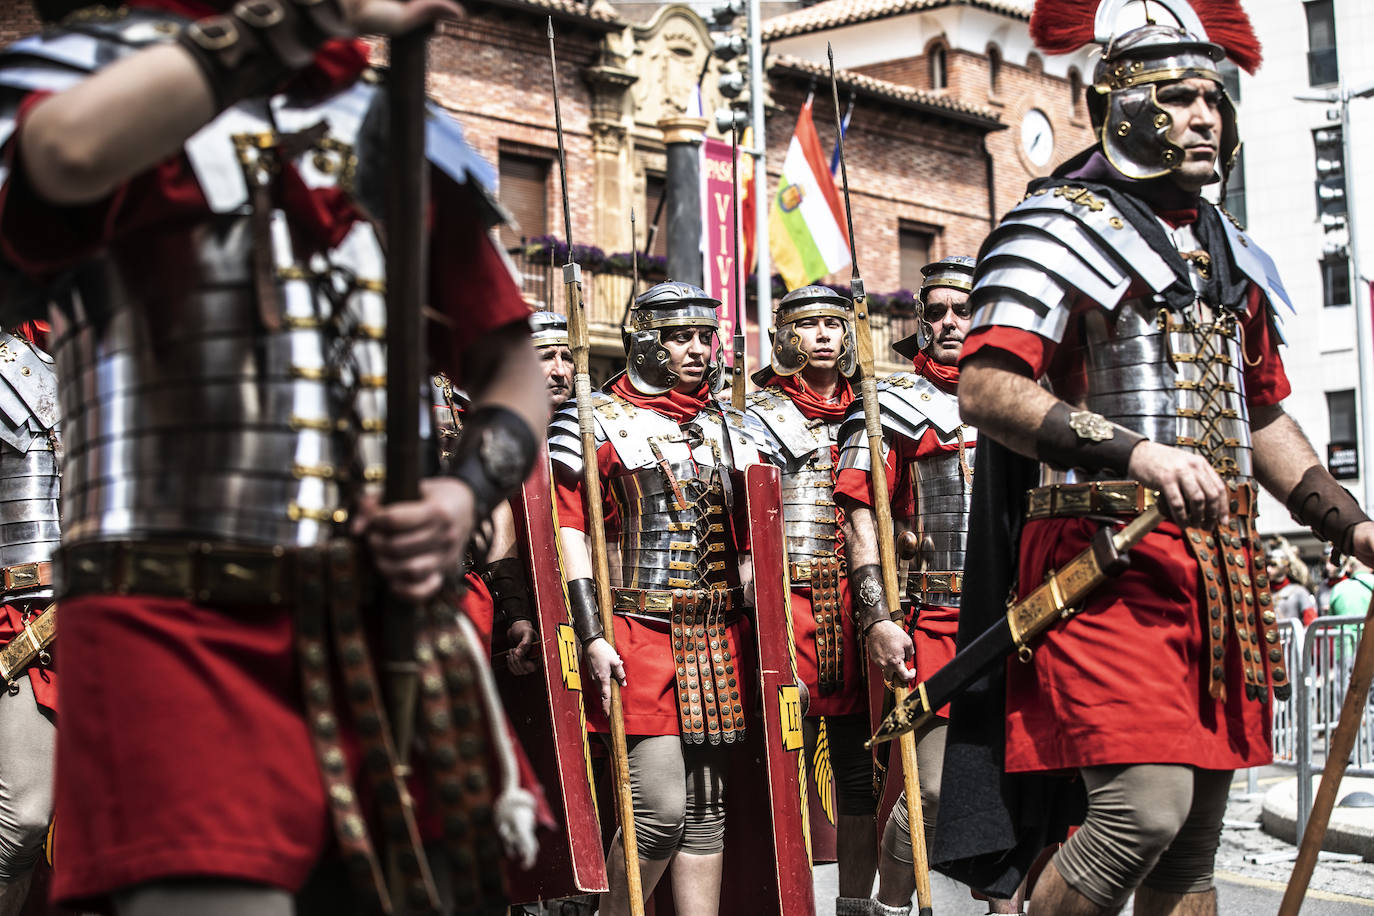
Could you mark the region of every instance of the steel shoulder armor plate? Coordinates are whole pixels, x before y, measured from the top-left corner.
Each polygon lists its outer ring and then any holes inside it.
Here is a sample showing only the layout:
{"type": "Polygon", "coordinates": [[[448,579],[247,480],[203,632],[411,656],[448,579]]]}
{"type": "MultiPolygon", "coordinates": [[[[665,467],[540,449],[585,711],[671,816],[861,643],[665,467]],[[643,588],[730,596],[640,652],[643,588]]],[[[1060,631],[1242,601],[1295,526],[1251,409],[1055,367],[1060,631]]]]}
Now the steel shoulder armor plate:
{"type": "MultiPolygon", "coordinates": [[[[1241,327],[1244,317],[1197,299],[1184,311],[1169,311],[1161,295],[1175,279],[1172,267],[1110,202],[1072,185],[1038,189],[1012,210],[984,244],[971,299],[975,309],[972,330],[999,325],[1030,331],[1056,344],[1067,339],[1082,350],[1082,376],[1048,380],[1057,396],[1100,414],[1152,440],[1203,454],[1224,477],[1251,477],[1249,421],[1245,403],[1241,327]],[[1100,308],[1074,310],[1083,297],[1100,308]]],[[[1269,257],[1239,228],[1223,217],[1229,251],[1234,264],[1265,294],[1271,325],[1278,330],[1275,302],[1291,305],[1269,257]]],[[[1210,259],[1188,225],[1179,229],[1164,228],[1190,268],[1195,290],[1202,290],[1201,272],[1210,269],[1210,259]]]]}
{"type": "Polygon", "coordinates": [[[806,418],[792,399],[775,387],[770,387],[750,396],[748,414],[758,422],[767,441],[761,448],[767,458],[781,469],[783,520],[789,560],[797,562],[836,556],[838,522],[834,499],[836,463],[832,447],[837,445],[840,422],[806,418]]]}
{"type": "MultiPolygon", "coordinates": [[[[758,446],[747,430],[757,422],[725,406],[709,407],[681,426],[663,415],[598,392],[593,395],[597,448],[609,441],[626,473],[610,477],[605,487],[620,509],[620,530],[609,560],[613,587],[659,589],[724,587],[733,582],[736,557],[727,555],[726,527],[735,498],[729,474],[759,462],[758,446]]],[[[554,414],[549,433],[549,458],[566,473],[581,475],[583,461],[575,401],[568,401],[554,414]]]]}
{"type": "MultiPolygon", "coordinates": [[[[914,373],[905,372],[879,378],[877,384],[883,432],[883,444],[885,457],[896,436],[918,441],[928,428],[934,428],[942,440],[954,436],[961,424],[956,399],[945,394],[926,378],[914,373]]],[[[839,437],[841,444],[840,469],[855,468],[868,472],[871,468],[862,401],[856,397],[840,426],[839,437]]]]}
{"type": "MultiPolygon", "coordinates": [[[[360,489],[378,487],[384,475],[385,359],[384,257],[372,224],[359,220],[332,250],[304,249],[285,213],[271,204],[283,154],[309,189],[338,188],[358,200],[364,180],[381,173],[380,150],[368,144],[380,118],[376,81],[360,80],[327,99],[305,101],[285,96],[245,100],[223,112],[185,142],[184,151],[211,211],[198,224],[176,230],[177,270],[149,269],[145,246],[130,245],[98,255],[75,272],[70,292],[56,297],[54,336],[65,434],[64,535],[68,543],[146,536],[187,536],[280,546],[320,545],[339,529],[360,489]]],[[[20,41],[0,52],[1,141],[13,131],[13,106],[35,89],[61,90],[109,63],[150,44],[173,40],[184,19],[135,10],[20,41]]],[[[426,141],[431,163],[481,196],[490,172],[465,145],[455,123],[441,115],[427,118],[426,141]]]]}
{"type": "MultiPolygon", "coordinates": [[[[51,357],[27,342],[9,333],[0,332],[0,568],[49,561],[61,540],[59,507],[60,477],[57,443],[58,417],[56,379],[51,357]]],[[[39,589],[26,589],[15,595],[0,590],[0,600],[49,598],[53,593],[50,586],[39,589]]]]}

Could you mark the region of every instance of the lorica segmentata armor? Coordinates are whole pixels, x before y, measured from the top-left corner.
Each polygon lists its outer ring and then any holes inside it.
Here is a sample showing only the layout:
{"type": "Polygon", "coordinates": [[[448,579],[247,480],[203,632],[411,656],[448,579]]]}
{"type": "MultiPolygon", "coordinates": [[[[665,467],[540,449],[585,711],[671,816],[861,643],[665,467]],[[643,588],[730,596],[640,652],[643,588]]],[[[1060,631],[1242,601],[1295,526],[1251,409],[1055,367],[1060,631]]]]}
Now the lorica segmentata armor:
{"type": "Polygon", "coordinates": [[[50,561],[61,539],[59,504],[60,483],[56,379],[51,357],[16,335],[0,332],[0,571],[0,601],[49,598],[52,594],[51,577],[40,574],[40,565],[50,561]]]}
{"type": "MultiPolygon", "coordinates": [[[[614,587],[640,589],[724,589],[737,580],[733,557],[726,557],[726,528],[735,499],[728,471],[741,470],[757,460],[758,450],[745,430],[745,417],[727,408],[704,410],[681,426],[658,413],[597,392],[594,408],[598,445],[610,441],[627,474],[612,476],[607,483],[620,511],[619,537],[610,548],[610,571],[614,587]]],[[[575,403],[570,401],[555,414],[550,429],[550,459],[580,473],[582,458],[575,403]]]]}
{"type": "MultiPolygon", "coordinates": [[[[168,536],[287,546],[320,545],[339,530],[357,493],[378,486],[384,474],[385,368],[384,258],[373,226],[361,217],[332,248],[292,228],[273,191],[281,165],[288,161],[308,189],[337,189],[372,206],[383,154],[371,147],[381,133],[377,86],[364,79],[321,102],[283,96],[245,100],[229,108],[187,140],[184,153],[211,213],[134,247],[113,245],[84,265],[54,311],[53,336],[65,414],[64,535],[68,543],[168,536]]],[[[134,10],[15,44],[0,58],[0,88],[58,90],[114,59],[175,35],[182,19],[134,10]]],[[[482,198],[485,167],[463,143],[458,125],[440,115],[426,120],[427,146],[433,164],[482,198]]],[[[0,111],[0,141],[14,130],[14,110],[5,103],[0,111]]]]}
{"type": "MultiPolygon", "coordinates": [[[[905,597],[914,604],[957,605],[961,587],[971,494],[971,472],[977,432],[961,423],[956,396],[945,392],[923,376],[912,373],[899,373],[877,380],[886,455],[898,439],[909,440],[910,455],[926,433],[932,431],[939,442],[949,450],[910,461],[909,476],[915,489],[915,518],[902,519],[918,537],[919,551],[910,564],[905,597]]],[[[870,472],[870,458],[861,404],[857,400],[841,426],[841,468],[854,467],[870,472]]]]}
{"type": "MultiPolygon", "coordinates": [[[[1154,441],[1202,454],[1224,476],[1242,483],[1252,476],[1249,427],[1244,395],[1244,356],[1241,337],[1243,316],[1231,307],[1214,307],[1201,297],[1212,263],[1189,225],[1173,230],[1161,221],[1160,228],[1183,258],[1192,290],[1182,286],[1186,307],[1168,307],[1166,293],[1177,299],[1178,279],[1174,269],[1112,202],[1082,187],[1064,186],[1036,188],[996,229],[985,244],[972,300],[976,307],[973,328],[996,325],[1024,328],[1057,343],[1069,339],[1082,349],[1083,376],[1049,380],[1060,398],[1095,412],[1154,441]],[[1074,310],[1081,297],[1101,307],[1074,310]],[[1126,298],[1133,286],[1146,294],[1126,298]],[[1076,334],[1068,334],[1070,322],[1076,322],[1076,334]]],[[[1232,221],[1222,218],[1229,258],[1248,280],[1258,285],[1271,305],[1289,302],[1271,259],[1232,221]]]]}
{"type": "Polygon", "coordinates": [[[780,467],[784,526],[789,561],[796,563],[836,556],[839,519],[834,501],[835,459],[840,424],[838,420],[808,419],[790,398],[776,388],[767,388],[749,397],[749,412],[768,433],[761,446],[768,458],[780,467]]]}

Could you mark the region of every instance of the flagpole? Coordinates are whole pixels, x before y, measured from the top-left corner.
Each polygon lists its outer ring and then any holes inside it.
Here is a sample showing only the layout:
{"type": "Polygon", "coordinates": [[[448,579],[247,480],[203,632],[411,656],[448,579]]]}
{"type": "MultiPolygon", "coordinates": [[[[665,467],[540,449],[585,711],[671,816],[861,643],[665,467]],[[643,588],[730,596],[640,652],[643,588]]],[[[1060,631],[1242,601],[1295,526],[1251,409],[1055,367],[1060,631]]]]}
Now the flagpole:
{"type": "Polygon", "coordinates": [[[749,51],[751,120],[755,133],[752,154],[755,158],[753,199],[755,223],[755,250],[757,254],[756,283],[759,359],[758,365],[767,365],[771,346],[768,332],[772,316],[771,271],[768,231],[768,208],[765,204],[769,199],[766,163],[767,132],[764,101],[764,74],[762,57],[760,0],[747,0],[749,51]]]}

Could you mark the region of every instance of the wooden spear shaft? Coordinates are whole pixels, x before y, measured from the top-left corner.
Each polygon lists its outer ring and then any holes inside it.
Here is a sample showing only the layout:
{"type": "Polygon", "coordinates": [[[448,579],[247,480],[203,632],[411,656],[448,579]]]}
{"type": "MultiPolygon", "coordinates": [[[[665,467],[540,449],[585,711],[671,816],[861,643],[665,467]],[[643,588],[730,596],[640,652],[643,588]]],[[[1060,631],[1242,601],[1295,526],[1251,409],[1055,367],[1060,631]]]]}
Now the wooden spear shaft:
{"type": "MultiPolygon", "coordinates": [[[[553,68],[553,95],[558,145],[565,234],[568,247],[568,259],[563,269],[569,325],[570,348],[573,354],[575,395],[581,443],[587,530],[590,540],[598,609],[606,641],[614,648],[615,641],[608,558],[599,467],[597,460],[590,374],[590,333],[583,300],[580,266],[573,261],[570,212],[552,20],[549,16],[547,29],[550,57],[553,68]]],[[[622,698],[619,683],[611,677],[610,717],[616,804],[620,820],[630,910],[633,916],[645,916],[638,855],[622,698]]]]}
{"type": "MultiPolygon", "coordinates": [[[[849,243],[853,268],[851,282],[855,315],[856,352],[860,378],[860,392],[870,457],[871,493],[885,598],[889,609],[900,609],[891,508],[882,443],[882,430],[874,366],[875,362],[870,321],[855,249],[843,135],[832,49],[827,42],[827,49],[849,243]]],[[[931,916],[932,896],[924,832],[915,737],[914,732],[907,731],[899,739],[908,816],[909,835],[912,847],[917,900],[920,916],[931,916]]],[[[906,686],[893,685],[897,704],[903,704],[908,694],[906,686]]]]}

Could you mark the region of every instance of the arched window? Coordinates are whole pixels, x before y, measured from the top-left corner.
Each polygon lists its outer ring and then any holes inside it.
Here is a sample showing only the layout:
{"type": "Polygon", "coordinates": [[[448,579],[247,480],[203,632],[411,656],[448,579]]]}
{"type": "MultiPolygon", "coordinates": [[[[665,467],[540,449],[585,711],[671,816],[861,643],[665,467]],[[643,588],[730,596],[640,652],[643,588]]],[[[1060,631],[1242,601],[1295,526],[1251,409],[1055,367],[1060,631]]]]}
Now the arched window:
{"type": "Polygon", "coordinates": [[[991,44],[985,49],[988,62],[988,94],[994,96],[999,94],[1001,87],[1002,54],[996,45],[991,44]]]}
{"type": "Polygon", "coordinates": [[[1082,117],[1083,90],[1082,78],[1077,68],[1070,68],[1069,73],[1070,109],[1072,117],[1077,118],[1082,117]]]}
{"type": "Polygon", "coordinates": [[[946,51],[943,45],[937,44],[930,49],[930,82],[932,90],[938,90],[946,88],[948,84],[947,77],[947,64],[946,51]]]}

